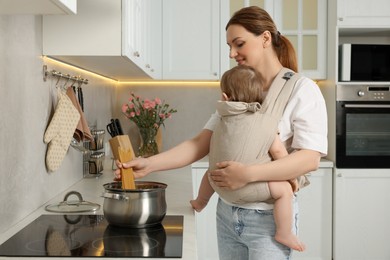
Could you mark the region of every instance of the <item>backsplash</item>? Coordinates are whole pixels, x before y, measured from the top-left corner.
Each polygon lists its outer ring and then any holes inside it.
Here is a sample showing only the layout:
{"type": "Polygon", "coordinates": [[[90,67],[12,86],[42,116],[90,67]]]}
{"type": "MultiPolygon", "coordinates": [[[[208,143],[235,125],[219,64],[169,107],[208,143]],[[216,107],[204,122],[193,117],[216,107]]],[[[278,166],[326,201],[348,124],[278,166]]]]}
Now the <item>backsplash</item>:
{"type": "Polygon", "coordinates": [[[220,97],[220,90],[215,83],[210,86],[206,86],[202,83],[196,84],[192,83],[188,85],[184,81],[181,85],[177,83],[160,85],[156,84],[150,85],[142,85],[141,81],[139,84],[129,84],[121,83],[118,87],[116,93],[116,107],[114,113],[116,117],[120,119],[125,132],[129,135],[134,149],[138,148],[139,141],[138,130],[134,123],[125,117],[121,112],[121,108],[123,103],[127,102],[131,92],[144,98],[153,99],[157,97],[169,104],[171,108],[177,109],[177,113],[174,113],[171,118],[164,121],[165,127],[161,125],[162,137],[162,149],[166,150],[176,145],[185,140],[193,137],[200,132],[210,117],[215,111],[215,106],[216,102],[220,97]]]}
{"type": "Polygon", "coordinates": [[[82,154],[73,148],[69,149],[58,171],[49,173],[46,168],[45,161],[47,146],[43,141],[43,136],[52,116],[56,102],[56,86],[57,78],[50,78],[44,83],[43,78],[43,64],[47,65],[49,70],[53,69],[73,75],[78,75],[89,80],[89,85],[82,85],[84,96],[84,109],[86,118],[89,123],[94,124],[99,128],[105,129],[105,123],[111,118],[115,100],[115,82],[94,76],[90,74],[70,67],[62,66],[57,63],[41,57],[42,51],[42,16],[24,15],[0,16],[0,109],[1,113],[0,128],[0,162],[1,168],[0,181],[1,185],[0,194],[0,203],[3,209],[0,214],[0,232],[4,231],[44,204],[53,197],[72,185],[83,177],[82,166],[82,154]]]}

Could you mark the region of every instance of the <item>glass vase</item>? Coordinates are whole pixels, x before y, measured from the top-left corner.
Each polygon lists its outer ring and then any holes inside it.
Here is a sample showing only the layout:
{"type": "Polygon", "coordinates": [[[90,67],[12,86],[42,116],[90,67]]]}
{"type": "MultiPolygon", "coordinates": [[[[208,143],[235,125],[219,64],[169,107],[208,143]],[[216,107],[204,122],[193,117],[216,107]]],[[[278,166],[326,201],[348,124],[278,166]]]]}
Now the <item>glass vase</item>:
{"type": "Polygon", "coordinates": [[[158,148],[157,142],[156,141],[156,137],[158,129],[152,127],[150,128],[139,128],[140,133],[141,137],[141,143],[138,152],[138,156],[140,156],[145,158],[159,153],[158,148]]]}

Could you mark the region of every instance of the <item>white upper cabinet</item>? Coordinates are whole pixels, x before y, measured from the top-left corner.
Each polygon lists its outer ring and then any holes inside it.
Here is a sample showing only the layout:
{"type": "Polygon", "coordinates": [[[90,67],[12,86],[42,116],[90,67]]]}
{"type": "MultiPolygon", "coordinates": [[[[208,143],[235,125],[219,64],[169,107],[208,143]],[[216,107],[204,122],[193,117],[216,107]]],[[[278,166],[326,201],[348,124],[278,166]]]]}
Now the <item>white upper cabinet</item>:
{"type": "Polygon", "coordinates": [[[161,0],[153,0],[153,8],[150,0],[109,0],[83,0],[78,3],[78,15],[66,16],[43,16],[43,54],[65,62],[120,81],[143,79],[149,79],[153,77],[162,77],[157,73],[161,72],[161,56],[155,55],[150,55],[153,50],[150,42],[154,41],[157,46],[161,46],[161,29],[159,25],[161,21],[153,21],[160,18],[159,6],[161,12],[161,0]],[[151,16],[152,9],[156,15],[151,16]]]}
{"type": "MultiPolygon", "coordinates": [[[[43,54],[71,64],[120,81],[146,79],[187,80],[218,80],[223,70],[221,63],[221,53],[220,0],[216,1],[202,0],[198,1],[184,0],[84,0],[79,2],[77,15],[70,17],[62,17],[44,16],[43,23],[43,54]]],[[[227,61],[228,51],[222,54],[227,61]]]]}
{"type": "Polygon", "coordinates": [[[337,0],[337,13],[338,25],[341,27],[382,27],[390,27],[390,0],[337,0]]]}
{"type": "Polygon", "coordinates": [[[123,1],[122,12],[123,18],[123,39],[122,37],[123,54],[128,57],[139,67],[154,79],[161,79],[162,75],[162,71],[161,67],[162,63],[161,59],[162,45],[162,30],[161,26],[162,18],[162,4],[161,0],[133,0],[129,1],[123,1]]]}
{"type": "MultiPolygon", "coordinates": [[[[291,41],[296,51],[298,60],[298,71],[312,79],[326,79],[326,46],[327,0],[243,0],[239,1],[235,0],[228,0],[230,3],[230,16],[239,9],[245,6],[251,6],[255,5],[263,8],[268,11],[276,24],[279,31],[291,41]]],[[[236,65],[233,60],[231,66],[236,65]]]]}
{"type": "Polygon", "coordinates": [[[163,52],[162,56],[163,60],[163,79],[182,79],[205,80],[218,80],[221,74],[220,67],[220,11],[219,0],[199,0],[195,1],[191,0],[163,0],[163,52]]]}
{"type": "Polygon", "coordinates": [[[0,15],[32,14],[37,15],[42,14],[77,14],[77,0],[0,0],[0,15]]]}

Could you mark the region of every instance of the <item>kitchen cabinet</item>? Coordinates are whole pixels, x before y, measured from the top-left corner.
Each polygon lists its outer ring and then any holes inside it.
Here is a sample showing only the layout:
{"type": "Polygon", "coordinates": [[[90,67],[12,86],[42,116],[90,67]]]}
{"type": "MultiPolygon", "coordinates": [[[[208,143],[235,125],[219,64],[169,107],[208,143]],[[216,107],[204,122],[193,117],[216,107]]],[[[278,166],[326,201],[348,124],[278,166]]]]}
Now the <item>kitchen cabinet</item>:
{"type": "Polygon", "coordinates": [[[299,238],[305,243],[307,248],[304,252],[293,251],[293,260],[310,260],[314,259],[321,260],[327,260],[332,259],[332,178],[333,168],[331,163],[327,163],[327,165],[322,166],[316,171],[309,174],[308,178],[311,184],[298,192],[299,214],[299,238]]]}
{"type": "Polygon", "coordinates": [[[158,77],[161,70],[161,56],[153,55],[155,50],[160,53],[156,46],[161,46],[161,29],[159,32],[161,21],[161,0],[113,0],[109,1],[101,0],[84,0],[79,2],[77,15],[69,16],[43,16],[43,54],[65,62],[120,81],[143,79],[149,79],[153,77],[158,77]],[[149,44],[152,40],[154,45],[149,44]]]}
{"type": "MultiPolygon", "coordinates": [[[[291,41],[296,51],[298,62],[298,70],[307,77],[314,79],[324,79],[327,77],[326,70],[326,64],[327,60],[326,53],[326,40],[327,30],[326,26],[327,22],[327,1],[323,0],[297,0],[293,1],[289,0],[247,0],[243,1],[229,0],[230,6],[230,15],[241,8],[247,6],[257,5],[267,10],[276,24],[279,31],[291,41]]],[[[236,65],[234,61],[231,61],[231,67],[236,65]]]]}
{"type": "Polygon", "coordinates": [[[346,43],[351,44],[390,44],[390,12],[390,2],[381,0],[366,1],[362,0],[353,1],[349,0],[329,0],[329,9],[337,10],[337,12],[329,12],[328,17],[329,34],[328,51],[329,67],[328,80],[331,81],[335,80],[336,85],[339,81],[339,65],[340,61],[339,52],[339,46],[346,43]]]}
{"type": "Polygon", "coordinates": [[[387,0],[373,0],[369,1],[365,0],[337,0],[337,15],[338,25],[341,27],[360,27],[364,26],[371,27],[390,27],[390,2],[387,0]]]}
{"type": "Polygon", "coordinates": [[[132,0],[130,1],[122,1],[123,14],[123,54],[128,57],[140,68],[153,78],[157,79],[161,79],[162,71],[161,63],[162,45],[162,31],[161,27],[162,15],[162,0],[132,0]]]}
{"type": "Polygon", "coordinates": [[[198,0],[200,1],[182,0],[163,0],[163,7],[163,79],[173,79],[214,80],[218,80],[221,75],[220,65],[219,61],[220,57],[220,1],[198,0]]]}
{"type": "Polygon", "coordinates": [[[160,0],[114,0],[110,1],[98,0],[85,0],[80,2],[78,15],[73,17],[61,17],[43,16],[43,54],[68,63],[120,81],[149,79],[180,80],[218,80],[225,67],[221,63],[221,49],[227,65],[228,53],[226,48],[220,48],[221,35],[220,30],[220,1],[160,0]]]}
{"type": "Polygon", "coordinates": [[[38,15],[43,14],[77,14],[77,0],[18,0],[6,1],[2,0],[0,3],[0,15],[7,15],[30,14],[38,15]]]}
{"type": "MultiPolygon", "coordinates": [[[[294,259],[303,260],[319,259],[326,260],[331,259],[332,253],[332,179],[333,163],[322,159],[318,170],[309,174],[310,185],[301,190],[298,194],[299,210],[300,219],[299,220],[299,238],[306,244],[307,248],[305,252],[293,252],[294,259]]],[[[195,217],[197,241],[198,245],[198,259],[208,259],[213,260],[218,258],[216,230],[216,208],[218,197],[215,193],[206,208],[200,213],[196,213],[195,217]]],[[[208,162],[197,162],[192,165],[193,195],[196,198],[201,180],[208,167],[208,162]]]]}
{"type": "MultiPolygon", "coordinates": [[[[216,221],[216,210],[218,199],[218,195],[214,193],[210,199],[208,205],[199,213],[195,213],[195,225],[196,231],[197,251],[198,258],[196,259],[203,260],[212,260],[219,259],[217,240],[216,221]]],[[[208,162],[196,162],[191,165],[192,172],[192,176],[193,198],[197,197],[199,188],[203,175],[207,171],[208,167],[208,162]]]]}
{"type": "Polygon", "coordinates": [[[390,259],[390,249],[388,245],[388,235],[390,232],[390,209],[386,206],[390,204],[390,194],[389,190],[390,180],[390,173],[389,169],[335,169],[334,176],[334,236],[333,240],[334,252],[333,259],[337,260],[352,259],[356,260],[363,259],[376,259],[381,260],[390,259]]]}

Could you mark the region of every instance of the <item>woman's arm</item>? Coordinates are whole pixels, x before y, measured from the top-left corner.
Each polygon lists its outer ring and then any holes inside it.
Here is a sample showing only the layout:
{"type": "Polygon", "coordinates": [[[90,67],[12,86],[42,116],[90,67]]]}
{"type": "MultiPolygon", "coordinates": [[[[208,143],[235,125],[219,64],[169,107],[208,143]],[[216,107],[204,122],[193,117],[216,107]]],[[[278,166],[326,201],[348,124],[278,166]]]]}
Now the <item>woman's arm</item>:
{"type": "Polygon", "coordinates": [[[211,177],[217,186],[234,190],[242,187],[251,182],[262,181],[277,181],[293,179],[314,170],[318,169],[321,156],[319,152],[311,150],[300,150],[290,154],[287,156],[277,160],[262,164],[246,165],[231,161],[220,162],[216,165],[220,168],[210,172],[211,177]]]}
{"type": "MultiPolygon", "coordinates": [[[[207,129],[203,129],[198,135],[191,139],[185,141],[167,151],[161,153],[147,158],[137,158],[131,161],[122,164],[118,162],[117,163],[118,168],[124,167],[125,168],[133,168],[134,176],[136,178],[140,178],[145,176],[152,172],[173,169],[180,168],[190,164],[202,158],[208,154],[209,150],[210,140],[213,132],[207,129]]],[[[115,171],[116,178],[120,180],[120,168],[115,171]]]]}

